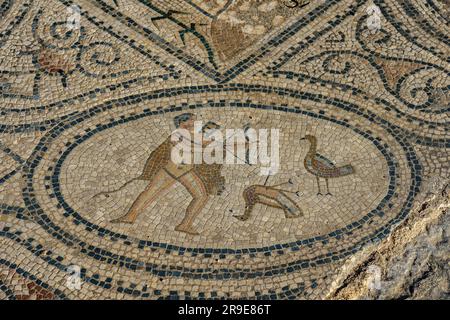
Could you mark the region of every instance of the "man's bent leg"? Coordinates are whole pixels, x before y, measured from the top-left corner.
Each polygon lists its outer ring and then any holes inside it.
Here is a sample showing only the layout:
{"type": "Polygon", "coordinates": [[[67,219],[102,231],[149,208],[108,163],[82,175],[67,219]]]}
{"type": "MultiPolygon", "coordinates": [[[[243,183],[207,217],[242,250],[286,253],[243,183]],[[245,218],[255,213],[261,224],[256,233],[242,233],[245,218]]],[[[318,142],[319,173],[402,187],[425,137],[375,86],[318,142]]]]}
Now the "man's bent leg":
{"type": "Polygon", "coordinates": [[[203,183],[197,175],[191,172],[179,178],[180,183],[186,188],[193,198],[186,210],[185,216],[181,223],[174,229],[177,231],[184,232],[193,235],[199,234],[193,229],[192,225],[195,219],[204,207],[208,200],[208,196],[207,192],[203,183]]]}
{"type": "Polygon", "coordinates": [[[160,170],[155,176],[152,181],[150,181],[146,188],[137,198],[132,205],[127,214],[117,219],[112,220],[111,222],[118,223],[133,223],[141,212],[151,204],[155,200],[166,190],[177,181],[169,175],[165,170],[160,170]]]}

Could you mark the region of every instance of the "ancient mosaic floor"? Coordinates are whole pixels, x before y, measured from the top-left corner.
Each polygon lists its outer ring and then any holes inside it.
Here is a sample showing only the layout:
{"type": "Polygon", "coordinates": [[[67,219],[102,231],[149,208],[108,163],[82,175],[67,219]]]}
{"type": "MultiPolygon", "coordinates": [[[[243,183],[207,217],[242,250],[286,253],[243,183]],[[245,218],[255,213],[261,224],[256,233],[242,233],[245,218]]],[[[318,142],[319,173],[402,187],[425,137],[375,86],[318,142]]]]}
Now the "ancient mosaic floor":
{"type": "MultiPolygon", "coordinates": [[[[449,1],[431,0],[313,0],[309,1],[181,0],[0,0],[0,299],[191,299],[206,298],[301,299],[323,298],[346,259],[366,245],[385,239],[420,203],[426,182],[435,177],[449,177],[449,1]],[[174,130],[174,118],[187,112],[206,122],[211,120],[225,128],[274,128],[280,130],[280,169],[269,179],[256,173],[259,165],[225,165],[213,168],[197,166],[203,173],[177,177],[153,174],[151,179],[140,179],[147,160],[174,130]],[[131,224],[120,220],[143,192],[168,185],[149,196],[131,224]],[[77,8],[81,10],[80,28],[68,28],[77,8]],[[196,213],[189,228],[179,228],[188,211],[196,213]],[[274,202],[263,201],[258,193],[263,189],[274,193],[274,202]],[[377,14],[381,26],[374,31],[369,23],[377,14]],[[81,286],[72,281],[79,272],[81,286]]],[[[157,170],[167,164],[157,157],[157,170]]]]}

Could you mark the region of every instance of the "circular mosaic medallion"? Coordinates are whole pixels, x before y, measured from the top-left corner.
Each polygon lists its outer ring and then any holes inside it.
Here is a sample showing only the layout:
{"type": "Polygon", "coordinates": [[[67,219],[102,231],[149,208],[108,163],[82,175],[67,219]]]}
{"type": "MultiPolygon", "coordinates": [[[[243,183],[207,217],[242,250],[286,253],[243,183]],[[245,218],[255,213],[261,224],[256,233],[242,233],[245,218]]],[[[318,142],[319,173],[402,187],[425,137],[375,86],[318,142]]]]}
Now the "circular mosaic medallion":
{"type": "MultiPolygon", "coordinates": [[[[231,103],[220,101],[215,93],[210,95],[207,103],[156,108],[148,105],[165,105],[164,99],[149,101],[147,95],[104,104],[54,128],[41,142],[35,153],[35,161],[30,168],[30,183],[24,194],[28,207],[38,221],[57,234],[64,234],[62,241],[82,248],[81,252],[98,260],[114,264],[129,261],[120,265],[126,269],[141,268],[151,274],[168,274],[188,279],[200,274],[203,279],[222,279],[227,276],[243,280],[266,273],[268,264],[281,275],[301,269],[317,268],[342,259],[367,243],[384,237],[392,226],[406,217],[420,180],[420,166],[407,142],[397,135],[389,123],[379,123],[350,104],[342,104],[339,115],[330,107],[329,102],[307,94],[289,99],[285,107],[270,103],[278,97],[274,94],[260,94],[251,101],[234,100],[229,92],[231,103]],[[199,121],[213,121],[225,128],[241,128],[249,123],[256,129],[279,129],[279,167],[277,173],[269,177],[261,174],[261,164],[223,164],[216,170],[224,183],[224,190],[215,194],[208,194],[194,216],[191,231],[178,229],[198,199],[195,181],[187,182],[180,177],[156,175],[154,180],[139,179],[153,151],[163,145],[174,129],[174,117],[190,112],[199,121]],[[265,267],[253,269],[211,267],[210,262],[239,256],[246,264],[265,256],[265,267]],[[129,224],[116,219],[130,212],[143,193],[146,201],[129,224]],[[163,263],[154,263],[155,254],[165,256],[163,263]],[[200,253],[205,259],[203,264],[196,258],[200,253]]],[[[205,170],[201,179],[215,173],[205,170]]]]}

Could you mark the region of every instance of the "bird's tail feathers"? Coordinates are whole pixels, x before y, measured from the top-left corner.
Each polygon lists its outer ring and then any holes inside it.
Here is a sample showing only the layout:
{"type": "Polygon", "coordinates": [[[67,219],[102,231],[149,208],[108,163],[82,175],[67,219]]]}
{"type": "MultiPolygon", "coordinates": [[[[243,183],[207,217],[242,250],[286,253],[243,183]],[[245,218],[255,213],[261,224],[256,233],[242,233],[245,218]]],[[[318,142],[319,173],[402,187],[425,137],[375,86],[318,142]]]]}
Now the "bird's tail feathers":
{"type": "Polygon", "coordinates": [[[346,165],[339,168],[339,174],[340,176],[344,176],[349,175],[354,173],[355,171],[352,165],[346,165]]]}

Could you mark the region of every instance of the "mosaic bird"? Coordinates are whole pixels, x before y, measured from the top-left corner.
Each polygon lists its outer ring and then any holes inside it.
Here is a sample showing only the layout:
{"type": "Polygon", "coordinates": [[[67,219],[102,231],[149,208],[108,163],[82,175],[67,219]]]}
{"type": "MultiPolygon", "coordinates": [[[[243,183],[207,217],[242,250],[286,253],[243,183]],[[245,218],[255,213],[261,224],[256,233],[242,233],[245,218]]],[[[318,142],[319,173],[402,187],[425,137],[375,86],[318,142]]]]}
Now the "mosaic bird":
{"type": "Polygon", "coordinates": [[[287,194],[294,194],[298,197],[300,197],[300,191],[290,191],[279,188],[280,186],[288,184],[293,185],[291,178],[288,182],[279,184],[274,186],[266,186],[267,181],[270,176],[267,176],[266,183],[263,185],[251,185],[244,190],[243,195],[245,202],[245,210],[243,215],[235,215],[233,216],[239,220],[244,221],[248,220],[256,204],[261,204],[270,207],[283,210],[286,218],[294,218],[303,216],[303,211],[291,197],[287,194]]]}
{"type": "Polygon", "coordinates": [[[324,178],[326,182],[327,191],[326,195],[332,195],[329,191],[328,178],[335,178],[349,175],[354,173],[354,169],[352,165],[347,165],[338,167],[331,161],[316,152],[317,148],[317,140],[315,136],[307,135],[300,140],[308,140],[310,143],[310,148],[304,160],[304,165],[306,170],[310,173],[316,176],[318,189],[318,195],[322,195],[320,187],[320,178],[324,178]]]}
{"type": "Polygon", "coordinates": [[[155,21],[168,19],[172,19],[175,14],[184,15],[188,14],[189,13],[174,10],[170,10],[166,13],[163,13],[163,14],[157,17],[152,17],[151,20],[152,22],[155,21]]]}

